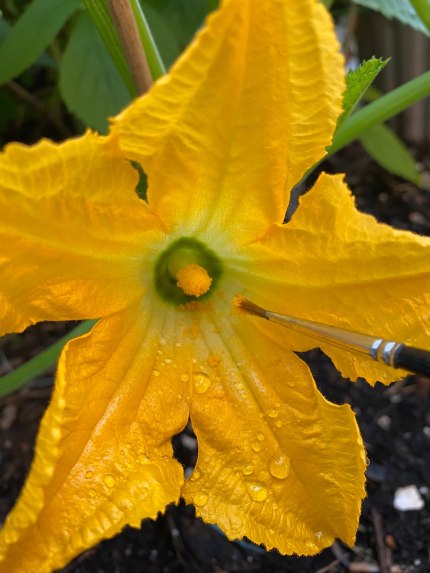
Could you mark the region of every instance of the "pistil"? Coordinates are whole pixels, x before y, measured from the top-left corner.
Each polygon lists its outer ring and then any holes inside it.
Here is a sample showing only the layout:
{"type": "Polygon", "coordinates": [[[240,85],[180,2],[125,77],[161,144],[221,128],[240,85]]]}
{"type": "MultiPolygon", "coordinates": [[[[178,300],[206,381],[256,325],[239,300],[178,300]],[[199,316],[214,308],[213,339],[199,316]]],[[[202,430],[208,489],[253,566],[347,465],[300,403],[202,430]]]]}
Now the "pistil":
{"type": "Polygon", "coordinates": [[[176,274],[177,286],[181,288],[186,295],[199,297],[208,292],[212,283],[212,279],[206,269],[197,264],[190,264],[179,270],[176,274]]]}

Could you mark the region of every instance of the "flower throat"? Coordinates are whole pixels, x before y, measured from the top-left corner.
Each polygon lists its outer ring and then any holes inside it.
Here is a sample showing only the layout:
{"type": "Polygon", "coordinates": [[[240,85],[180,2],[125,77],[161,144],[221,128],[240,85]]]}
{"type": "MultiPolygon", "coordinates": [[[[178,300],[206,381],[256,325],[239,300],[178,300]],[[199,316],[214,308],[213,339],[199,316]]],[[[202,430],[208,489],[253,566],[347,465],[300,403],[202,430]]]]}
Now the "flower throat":
{"type": "Polygon", "coordinates": [[[208,248],[205,244],[191,237],[184,237],[174,242],[160,254],[155,266],[154,277],[155,287],[159,295],[166,301],[176,305],[184,304],[196,299],[203,300],[208,298],[213,292],[222,273],[220,261],[213,251],[208,248]]]}

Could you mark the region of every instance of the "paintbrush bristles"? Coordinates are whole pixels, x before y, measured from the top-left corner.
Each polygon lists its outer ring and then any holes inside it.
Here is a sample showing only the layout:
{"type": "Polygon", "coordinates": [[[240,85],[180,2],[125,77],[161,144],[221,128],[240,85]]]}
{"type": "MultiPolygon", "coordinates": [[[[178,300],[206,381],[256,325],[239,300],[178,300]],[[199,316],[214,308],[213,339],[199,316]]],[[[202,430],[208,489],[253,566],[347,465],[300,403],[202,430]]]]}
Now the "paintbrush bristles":
{"type": "Polygon", "coordinates": [[[259,306],[247,299],[241,295],[239,295],[234,298],[233,302],[237,309],[245,313],[263,318],[267,318],[267,311],[263,308],[259,306]]]}

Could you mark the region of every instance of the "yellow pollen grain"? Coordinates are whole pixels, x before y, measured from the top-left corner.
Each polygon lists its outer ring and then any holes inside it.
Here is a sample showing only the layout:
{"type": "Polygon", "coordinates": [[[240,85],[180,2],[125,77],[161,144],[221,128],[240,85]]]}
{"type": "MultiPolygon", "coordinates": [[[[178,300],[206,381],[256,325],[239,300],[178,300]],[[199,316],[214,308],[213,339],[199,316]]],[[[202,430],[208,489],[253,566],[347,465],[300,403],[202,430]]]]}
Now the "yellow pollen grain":
{"type": "Polygon", "coordinates": [[[221,359],[219,356],[213,355],[209,355],[207,359],[208,364],[212,367],[216,367],[221,361],[221,359]]]}
{"type": "Polygon", "coordinates": [[[177,286],[181,288],[186,295],[199,297],[208,292],[212,283],[212,279],[204,268],[196,264],[190,264],[179,270],[176,274],[177,286]]]}

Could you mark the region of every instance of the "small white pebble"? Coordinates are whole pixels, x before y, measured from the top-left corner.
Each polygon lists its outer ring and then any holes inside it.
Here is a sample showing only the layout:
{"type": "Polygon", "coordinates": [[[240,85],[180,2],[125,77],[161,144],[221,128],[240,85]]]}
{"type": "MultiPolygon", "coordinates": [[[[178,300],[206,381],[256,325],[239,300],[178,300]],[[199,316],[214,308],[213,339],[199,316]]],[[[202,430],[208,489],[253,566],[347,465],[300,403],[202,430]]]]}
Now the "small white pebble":
{"type": "Polygon", "coordinates": [[[391,418],[387,415],[381,415],[377,420],[377,422],[378,426],[385,430],[389,430],[391,426],[391,418]]]}
{"type": "Polygon", "coordinates": [[[193,472],[193,468],[191,467],[186,467],[184,471],[184,475],[187,480],[191,475],[193,472]]]}
{"type": "Polygon", "coordinates": [[[393,505],[397,510],[402,511],[420,510],[425,506],[424,501],[415,485],[409,485],[409,486],[398,488],[395,492],[393,505]]]}
{"type": "Polygon", "coordinates": [[[419,489],[420,494],[426,497],[428,497],[430,492],[429,488],[426,486],[421,486],[419,489]]]}
{"type": "Polygon", "coordinates": [[[189,450],[194,451],[197,449],[197,441],[195,437],[189,436],[183,433],[180,437],[181,442],[184,447],[189,450]]]}

